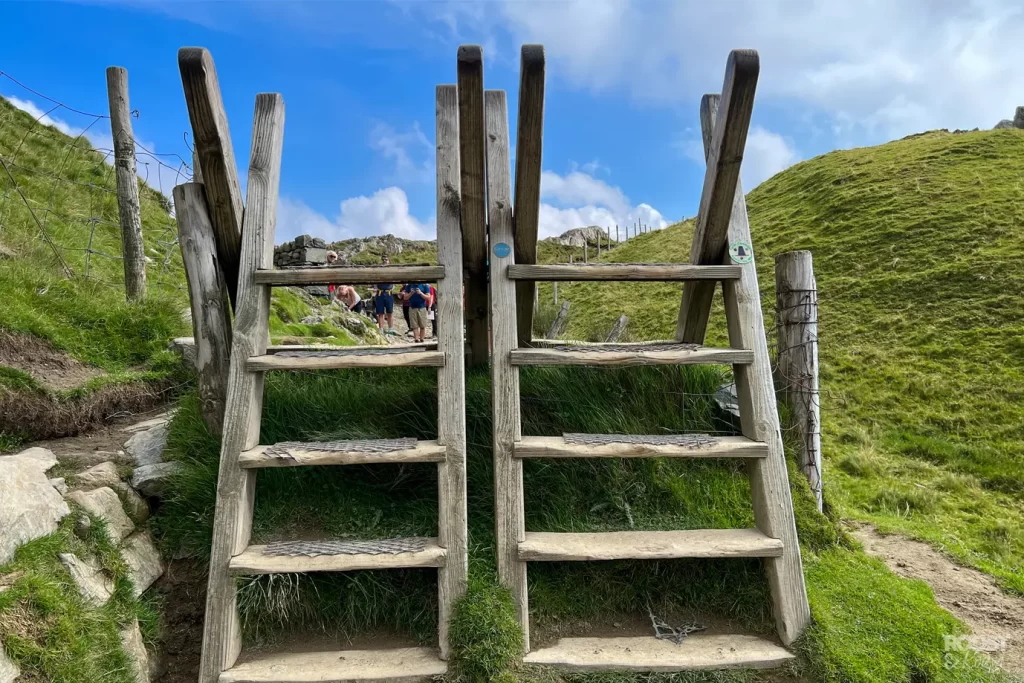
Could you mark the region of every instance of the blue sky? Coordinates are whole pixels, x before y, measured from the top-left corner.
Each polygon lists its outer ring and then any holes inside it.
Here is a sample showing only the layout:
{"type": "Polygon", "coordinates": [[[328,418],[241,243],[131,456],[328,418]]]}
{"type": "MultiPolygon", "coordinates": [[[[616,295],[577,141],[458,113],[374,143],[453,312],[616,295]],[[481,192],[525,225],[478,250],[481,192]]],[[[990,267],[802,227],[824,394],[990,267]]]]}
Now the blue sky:
{"type": "MultiPolygon", "coordinates": [[[[456,48],[463,42],[483,45],[486,87],[507,90],[514,135],[520,44],[533,41],[546,45],[547,65],[541,224],[542,237],[581,225],[644,222],[658,227],[696,213],[704,173],[697,116],[701,94],[720,90],[729,49],[756,48],[762,57],[758,96],[743,166],[745,190],[791,164],[834,149],[878,143],[933,128],[990,128],[1024,102],[1024,13],[1015,0],[866,0],[856,3],[827,0],[731,0],[722,3],[601,0],[380,1],[374,2],[148,2],[4,3],[5,40],[0,43],[0,70],[40,93],[86,112],[106,113],[105,68],[114,64],[128,68],[136,138],[151,151],[190,158],[184,136],[190,130],[175,58],[179,46],[206,46],[215,58],[243,184],[249,149],[254,98],[258,92],[282,92],[287,108],[278,241],[306,232],[333,239],[390,232],[405,237],[434,237],[434,87],[455,82],[456,48]]],[[[0,93],[38,116],[54,105],[2,77],[0,93]]],[[[59,107],[46,120],[73,132],[81,131],[92,119],[59,107]]],[[[150,164],[150,182],[168,193],[176,179],[150,164]]],[[[102,120],[88,132],[96,147],[110,146],[108,124],[102,120]]]]}

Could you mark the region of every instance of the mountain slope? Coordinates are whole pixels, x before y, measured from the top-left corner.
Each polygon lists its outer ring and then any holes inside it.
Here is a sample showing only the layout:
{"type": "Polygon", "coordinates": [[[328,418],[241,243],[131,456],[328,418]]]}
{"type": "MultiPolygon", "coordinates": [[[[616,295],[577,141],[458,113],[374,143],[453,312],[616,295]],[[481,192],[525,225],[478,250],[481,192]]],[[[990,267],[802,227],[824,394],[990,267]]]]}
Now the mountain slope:
{"type": "MultiPolygon", "coordinates": [[[[1024,356],[1024,243],[1024,131],[1005,130],[967,133],[930,132],[876,147],[834,152],[796,165],[762,184],[747,197],[767,324],[774,306],[773,254],[795,249],[812,250],[819,291],[821,372],[827,495],[842,513],[931,540],[962,559],[996,575],[1009,588],[1024,593],[1024,356]]],[[[607,331],[620,313],[628,314],[634,338],[663,338],[673,334],[680,296],[677,285],[613,284],[559,287],[561,297],[573,300],[570,336],[595,339],[607,331]]],[[[627,242],[601,260],[621,261],[688,261],[692,220],[627,242]]],[[[720,304],[712,318],[711,339],[725,339],[720,304]]],[[[551,301],[550,286],[540,296],[551,301]]]]}

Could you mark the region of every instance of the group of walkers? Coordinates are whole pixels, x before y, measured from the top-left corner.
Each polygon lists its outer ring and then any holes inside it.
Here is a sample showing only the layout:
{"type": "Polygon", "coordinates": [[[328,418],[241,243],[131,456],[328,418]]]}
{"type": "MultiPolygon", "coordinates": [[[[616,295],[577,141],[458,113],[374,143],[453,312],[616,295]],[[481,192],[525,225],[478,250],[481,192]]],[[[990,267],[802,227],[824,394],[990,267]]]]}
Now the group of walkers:
{"type": "MultiPolygon", "coordinates": [[[[406,283],[395,293],[395,283],[378,283],[372,286],[372,306],[380,333],[394,336],[393,315],[396,296],[401,303],[403,316],[416,344],[426,342],[428,327],[432,337],[436,337],[437,292],[434,286],[427,283],[406,283]]],[[[366,305],[354,287],[347,285],[330,285],[328,289],[332,297],[342,301],[350,311],[360,314],[366,312],[366,305]]],[[[338,258],[336,253],[332,251],[327,254],[328,265],[334,265],[338,258]]],[[[385,254],[382,258],[382,265],[390,265],[389,257],[385,254]]]]}

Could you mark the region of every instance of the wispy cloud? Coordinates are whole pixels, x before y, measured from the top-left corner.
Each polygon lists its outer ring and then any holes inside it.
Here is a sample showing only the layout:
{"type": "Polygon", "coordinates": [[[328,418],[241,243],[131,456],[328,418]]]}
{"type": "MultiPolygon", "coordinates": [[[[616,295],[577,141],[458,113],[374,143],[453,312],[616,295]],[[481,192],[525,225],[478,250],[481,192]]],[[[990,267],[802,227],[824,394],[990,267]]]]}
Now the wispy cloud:
{"type": "Polygon", "coordinates": [[[389,124],[378,123],[371,132],[369,146],[395,165],[393,171],[385,182],[397,184],[428,183],[435,181],[435,148],[433,142],[422,132],[419,122],[414,122],[408,131],[400,132],[389,124]]]}
{"type": "Polygon", "coordinates": [[[280,243],[302,234],[318,236],[330,241],[375,235],[389,234],[408,239],[433,239],[436,232],[436,217],[422,221],[411,214],[407,195],[400,187],[388,187],[377,191],[373,195],[348,198],[340,202],[338,215],[332,220],[297,199],[281,196],[278,205],[276,237],[280,243]]]}
{"type": "Polygon", "coordinates": [[[541,238],[557,235],[569,229],[594,225],[605,228],[612,228],[616,225],[624,226],[639,222],[657,229],[665,227],[668,223],[659,211],[645,202],[634,206],[621,189],[582,171],[575,170],[564,176],[549,170],[542,172],[540,196],[548,201],[540,205],[539,232],[541,238]]]}

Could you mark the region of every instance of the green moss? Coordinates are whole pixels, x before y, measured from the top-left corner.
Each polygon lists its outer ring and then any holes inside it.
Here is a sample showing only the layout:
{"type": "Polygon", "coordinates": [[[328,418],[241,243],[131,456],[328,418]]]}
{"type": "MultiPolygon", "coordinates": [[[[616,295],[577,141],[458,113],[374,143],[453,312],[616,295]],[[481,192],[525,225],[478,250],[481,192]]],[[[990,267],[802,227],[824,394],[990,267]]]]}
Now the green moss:
{"type": "Polygon", "coordinates": [[[508,677],[516,665],[523,648],[523,634],[517,619],[515,604],[508,589],[499,586],[491,580],[476,579],[470,582],[467,592],[456,604],[450,627],[450,635],[453,647],[452,657],[461,678],[466,681],[500,681],[503,675],[508,677]]]}

